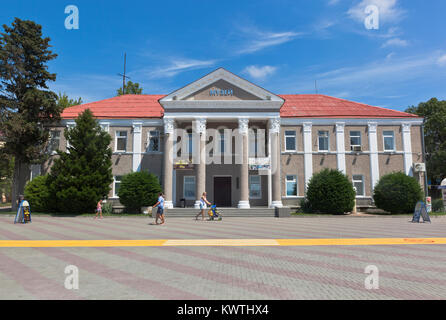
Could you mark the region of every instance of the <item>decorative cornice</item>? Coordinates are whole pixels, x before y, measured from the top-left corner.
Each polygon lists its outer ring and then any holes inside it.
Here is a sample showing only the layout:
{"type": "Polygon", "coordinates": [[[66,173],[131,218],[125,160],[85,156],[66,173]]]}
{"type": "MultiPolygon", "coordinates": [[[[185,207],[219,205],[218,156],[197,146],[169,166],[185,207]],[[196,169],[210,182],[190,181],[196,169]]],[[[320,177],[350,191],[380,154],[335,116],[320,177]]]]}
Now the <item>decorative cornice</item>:
{"type": "Polygon", "coordinates": [[[303,125],[303,129],[304,133],[311,133],[312,131],[312,123],[310,122],[304,122],[303,125]]]}
{"type": "Polygon", "coordinates": [[[201,134],[207,133],[206,132],[206,119],[204,118],[198,118],[193,121],[194,125],[195,132],[201,134]]]}
{"type": "Polygon", "coordinates": [[[411,123],[405,122],[403,122],[402,125],[402,131],[405,133],[410,133],[411,129],[411,123]]]}
{"type": "Polygon", "coordinates": [[[249,123],[249,119],[247,118],[239,118],[238,120],[239,128],[239,132],[242,134],[248,134],[249,123]]]}
{"type": "Polygon", "coordinates": [[[345,125],[345,123],[343,122],[336,122],[336,132],[339,133],[344,133],[345,125]]]}
{"type": "Polygon", "coordinates": [[[281,123],[280,118],[271,118],[273,119],[269,119],[269,129],[270,133],[279,133],[280,131],[281,123]]]}
{"type": "Polygon", "coordinates": [[[170,118],[165,118],[164,121],[164,133],[167,134],[173,134],[174,132],[174,119],[170,118]]]}
{"type": "Polygon", "coordinates": [[[132,124],[133,132],[136,133],[141,133],[142,129],[142,123],[140,122],[136,122],[132,124]]]}
{"type": "Polygon", "coordinates": [[[377,122],[369,122],[367,123],[368,127],[369,133],[375,133],[377,132],[377,128],[378,124],[377,122]]]}

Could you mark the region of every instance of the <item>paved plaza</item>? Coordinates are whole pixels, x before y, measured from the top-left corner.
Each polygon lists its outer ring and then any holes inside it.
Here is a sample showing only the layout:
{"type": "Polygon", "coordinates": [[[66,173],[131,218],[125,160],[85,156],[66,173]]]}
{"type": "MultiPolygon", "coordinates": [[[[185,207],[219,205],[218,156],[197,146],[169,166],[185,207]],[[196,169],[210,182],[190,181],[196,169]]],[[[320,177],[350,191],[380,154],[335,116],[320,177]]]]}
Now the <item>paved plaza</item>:
{"type": "Polygon", "coordinates": [[[432,217],[432,224],[412,224],[409,217],[333,217],[255,218],[226,218],[222,221],[195,221],[190,218],[170,218],[164,226],[153,225],[154,219],[141,217],[118,217],[95,220],[90,217],[65,217],[33,216],[33,223],[25,225],[13,225],[13,216],[0,216],[0,242],[8,240],[117,240],[123,244],[127,240],[194,240],[205,239],[214,244],[213,239],[237,239],[241,245],[231,245],[231,240],[218,245],[190,245],[186,242],[172,242],[186,245],[157,246],[105,246],[67,247],[63,241],[61,247],[0,247],[0,299],[260,299],[446,299],[446,244],[420,244],[411,238],[444,238],[446,234],[446,217],[432,217]],[[410,244],[370,245],[255,245],[255,241],[266,244],[272,239],[353,239],[358,238],[410,238],[410,244]],[[67,275],[64,268],[75,265],[79,271],[79,289],[69,290],[64,286],[67,275]],[[366,266],[376,266],[379,271],[379,289],[365,289],[366,266]]]}

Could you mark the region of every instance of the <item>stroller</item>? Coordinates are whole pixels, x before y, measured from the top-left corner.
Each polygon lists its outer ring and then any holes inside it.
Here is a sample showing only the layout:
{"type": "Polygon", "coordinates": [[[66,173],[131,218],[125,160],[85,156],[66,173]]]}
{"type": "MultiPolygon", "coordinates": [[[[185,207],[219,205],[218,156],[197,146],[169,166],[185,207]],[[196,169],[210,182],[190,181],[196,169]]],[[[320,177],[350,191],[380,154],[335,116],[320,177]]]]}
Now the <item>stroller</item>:
{"type": "Polygon", "coordinates": [[[216,220],[216,219],[220,221],[222,218],[220,211],[218,210],[216,205],[214,204],[215,205],[211,205],[210,210],[209,209],[208,214],[210,218],[209,220],[216,220]]]}

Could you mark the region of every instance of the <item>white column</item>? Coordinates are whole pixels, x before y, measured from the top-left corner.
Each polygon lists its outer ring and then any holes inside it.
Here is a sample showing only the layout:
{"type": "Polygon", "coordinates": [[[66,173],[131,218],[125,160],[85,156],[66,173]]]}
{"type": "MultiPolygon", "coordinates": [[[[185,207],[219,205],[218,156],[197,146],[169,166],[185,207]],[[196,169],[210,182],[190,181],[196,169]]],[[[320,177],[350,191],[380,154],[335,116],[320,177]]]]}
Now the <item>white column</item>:
{"type": "Polygon", "coordinates": [[[165,118],[164,121],[164,168],[163,185],[165,197],[165,203],[164,205],[166,209],[173,208],[172,196],[173,196],[172,188],[173,172],[173,146],[174,124],[174,119],[169,118],[165,118]]]}
{"type": "Polygon", "coordinates": [[[135,122],[132,124],[133,130],[133,155],[132,168],[133,172],[135,172],[140,171],[141,167],[141,160],[142,138],[142,123],[140,122],[135,122]]]}
{"type": "Polygon", "coordinates": [[[313,168],[312,151],[313,153],[312,146],[312,123],[310,122],[307,122],[303,123],[303,132],[304,138],[303,136],[304,152],[304,159],[305,181],[305,191],[306,189],[308,184],[313,174],[313,168]]]}
{"type": "Polygon", "coordinates": [[[377,132],[377,123],[375,122],[369,122],[368,125],[368,131],[370,151],[370,166],[371,182],[372,192],[373,194],[373,190],[379,179],[379,164],[378,155],[377,132]]]}
{"type": "Polygon", "coordinates": [[[341,122],[337,122],[336,125],[336,134],[337,156],[337,166],[338,170],[339,170],[345,174],[346,174],[346,170],[345,151],[345,123],[341,122]]]}
{"type": "Polygon", "coordinates": [[[409,123],[403,123],[402,126],[402,131],[404,159],[404,166],[406,175],[413,176],[413,160],[412,156],[411,135],[411,124],[409,123]]]}
{"type": "Polygon", "coordinates": [[[239,126],[239,133],[241,136],[240,143],[241,141],[241,153],[240,176],[240,199],[238,204],[238,208],[243,209],[250,209],[249,196],[249,170],[248,166],[249,156],[249,147],[248,130],[249,119],[245,118],[238,118],[239,126]]]}
{"type": "Polygon", "coordinates": [[[195,143],[196,147],[193,152],[197,155],[196,159],[198,163],[196,163],[196,200],[194,206],[198,210],[200,207],[200,201],[202,193],[206,191],[206,128],[206,118],[200,118],[193,121],[193,126],[196,136],[195,143]]]}
{"type": "Polygon", "coordinates": [[[281,147],[280,140],[281,142],[280,133],[280,129],[281,125],[280,118],[274,118],[269,120],[269,136],[271,143],[271,163],[272,177],[271,181],[272,189],[272,201],[270,207],[276,207],[280,208],[283,207],[282,201],[281,184],[281,147]]]}

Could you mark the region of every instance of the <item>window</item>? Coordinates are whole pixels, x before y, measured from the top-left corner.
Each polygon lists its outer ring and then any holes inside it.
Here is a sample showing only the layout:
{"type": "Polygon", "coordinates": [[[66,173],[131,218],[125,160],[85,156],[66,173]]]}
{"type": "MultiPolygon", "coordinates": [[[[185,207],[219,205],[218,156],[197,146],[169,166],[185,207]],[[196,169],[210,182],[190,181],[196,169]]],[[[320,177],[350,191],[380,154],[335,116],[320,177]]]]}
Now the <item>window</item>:
{"type": "Polygon", "coordinates": [[[223,154],[224,154],[225,150],[225,137],[224,130],[220,130],[219,132],[220,140],[220,153],[223,154]]]}
{"type": "Polygon", "coordinates": [[[249,130],[249,156],[252,157],[256,157],[258,152],[258,142],[257,129],[255,128],[253,128],[249,130]]]}
{"type": "Polygon", "coordinates": [[[354,151],[359,149],[360,151],[361,145],[361,132],[359,131],[350,131],[350,142],[351,150],[354,151]]]}
{"type": "Polygon", "coordinates": [[[285,151],[296,151],[296,131],[285,131],[285,151]]]}
{"type": "Polygon", "coordinates": [[[186,199],[190,200],[194,200],[196,199],[195,190],[195,176],[184,176],[183,185],[183,197],[186,199]]]}
{"type": "Polygon", "coordinates": [[[159,131],[155,130],[148,132],[148,152],[159,152],[160,150],[160,136],[159,131]]]}
{"type": "Polygon", "coordinates": [[[290,197],[297,196],[297,176],[295,175],[287,175],[286,178],[286,196],[290,197]]]}
{"type": "Polygon", "coordinates": [[[189,157],[191,157],[193,152],[193,135],[190,129],[188,132],[188,149],[189,157]]]}
{"type": "Polygon", "coordinates": [[[49,142],[47,146],[47,153],[49,154],[53,154],[59,149],[60,143],[60,133],[62,133],[58,130],[53,130],[55,131],[50,131],[50,137],[49,142]]]}
{"type": "Polygon", "coordinates": [[[364,179],[362,175],[353,175],[353,179],[352,180],[353,184],[356,189],[356,195],[359,196],[365,196],[364,183],[364,179]]]}
{"type": "Polygon", "coordinates": [[[250,176],[249,177],[249,197],[252,199],[261,199],[261,176],[257,175],[252,175],[250,176]]]}
{"type": "Polygon", "coordinates": [[[126,152],[127,136],[127,131],[117,131],[116,134],[115,151],[118,152],[126,152]]]}
{"type": "Polygon", "coordinates": [[[384,149],[384,151],[393,151],[395,150],[394,139],[394,131],[383,131],[384,149]]]}
{"type": "Polygon", "coordinates": [[[118,192],[121,182],[122,176],[114,176],[113,193],[113,197],[118,197],[118,192]]]}
{"type": "Polygon", "coordinates": [[[329,132],[327,131],[318,131],[318,141],[319,151],[329,151],[329,132]]]}

